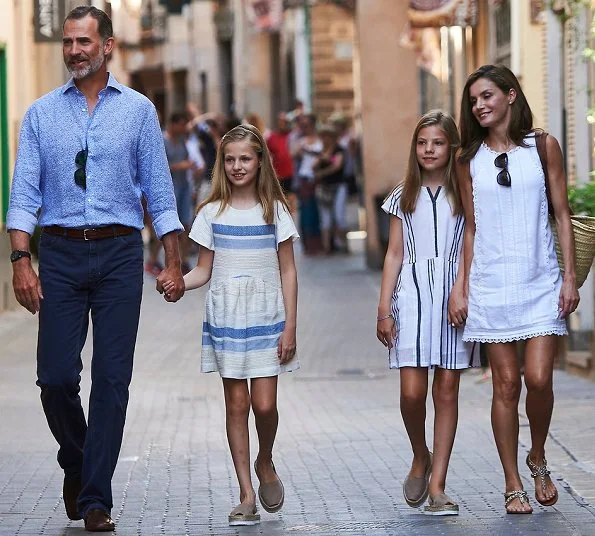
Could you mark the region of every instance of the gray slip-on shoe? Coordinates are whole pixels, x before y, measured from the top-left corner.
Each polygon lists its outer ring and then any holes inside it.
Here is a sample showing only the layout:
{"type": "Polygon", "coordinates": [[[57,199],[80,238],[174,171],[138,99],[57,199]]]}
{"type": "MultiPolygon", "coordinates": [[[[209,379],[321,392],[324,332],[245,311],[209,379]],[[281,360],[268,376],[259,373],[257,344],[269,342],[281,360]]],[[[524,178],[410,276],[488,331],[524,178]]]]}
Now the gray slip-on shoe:
{"type": "MultiPolygon", "coordinates": [[[[273,462],[271,462],[273,470],[277,476],[276,480],[273,482],[260,484],[258,490],[258,497],[263,508],[269,513],[274,513],[280,510],[284,503],[284,487],[281,480],[278,476],[273,462]]],[[[256,473],[257,464],[255,460],[254,467],[256,473]]]]}
{"type": "Polygon", "coordinates": [[[429,482],[432,465],[432,454],[430,451],[425,473],[423,477],[414,477],[408,476],[403,485],[403,493],[405,500],[410,507],[416,508],[422,505],[427,498],[429,490],[429,482]]]}

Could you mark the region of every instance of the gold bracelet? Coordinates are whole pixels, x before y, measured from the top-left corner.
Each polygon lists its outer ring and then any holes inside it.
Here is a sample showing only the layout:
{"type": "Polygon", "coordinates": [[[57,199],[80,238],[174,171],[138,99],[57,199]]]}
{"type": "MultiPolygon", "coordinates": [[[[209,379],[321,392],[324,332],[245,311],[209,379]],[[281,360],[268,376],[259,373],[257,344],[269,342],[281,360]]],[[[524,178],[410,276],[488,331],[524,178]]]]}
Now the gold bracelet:
{"type": "Polygon", "coordinates": [[[389,315],[383,317],[379,317],[377,318],[377,322],[379,322],[385,320],[389,318],[392,318],[394,321],[394,315],[391,313],[387,314],[389,315]]]}

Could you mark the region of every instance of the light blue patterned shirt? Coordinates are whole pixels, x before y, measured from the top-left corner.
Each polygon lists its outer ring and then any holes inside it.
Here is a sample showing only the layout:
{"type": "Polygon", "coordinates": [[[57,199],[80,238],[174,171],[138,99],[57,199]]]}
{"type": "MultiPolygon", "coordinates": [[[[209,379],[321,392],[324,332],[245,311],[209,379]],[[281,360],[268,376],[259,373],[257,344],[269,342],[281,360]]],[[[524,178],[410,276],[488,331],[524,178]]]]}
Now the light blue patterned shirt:
{"type": "Polygon", "coordinates": [[[99,99],[92,114],[88,114],[86,99],[71,80],[65,85],[38,99],[27,111],[23,120],[7,218],[7,229],[19,230],[32,234],[38,222],[41,227],[53,225],[74,228],[91,228],[114,224],[121,224],[139,229],[143,229],[143,210],[140,195],[146,196],[148,209],[158,238],[171,231],[182,231],[183,227],[178,218],[171,176],[155,108],[145,96],[121,84],[110,74],[107,85],[99,94],[99,99]],[[86,189],[77,186],[74,179],[76,153],[88,147],[86,169],[86,189]]]}

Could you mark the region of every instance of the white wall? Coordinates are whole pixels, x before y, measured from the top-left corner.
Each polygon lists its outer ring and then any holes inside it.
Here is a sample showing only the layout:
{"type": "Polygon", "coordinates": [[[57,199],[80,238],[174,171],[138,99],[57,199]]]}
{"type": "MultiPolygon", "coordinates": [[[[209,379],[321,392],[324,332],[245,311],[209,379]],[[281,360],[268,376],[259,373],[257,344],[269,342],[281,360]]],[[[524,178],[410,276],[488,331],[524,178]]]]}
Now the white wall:
{"type": "Polygon", "coordinates": [[[311,90],[311,64],[309,38],[307,33],[305,12],[302,8],[294,10],[295,16],[294,36],[295,40],[294,49],[295,80],[296,86],[296,98],[302,101],[306,110],[312,111],[311,90]]]}

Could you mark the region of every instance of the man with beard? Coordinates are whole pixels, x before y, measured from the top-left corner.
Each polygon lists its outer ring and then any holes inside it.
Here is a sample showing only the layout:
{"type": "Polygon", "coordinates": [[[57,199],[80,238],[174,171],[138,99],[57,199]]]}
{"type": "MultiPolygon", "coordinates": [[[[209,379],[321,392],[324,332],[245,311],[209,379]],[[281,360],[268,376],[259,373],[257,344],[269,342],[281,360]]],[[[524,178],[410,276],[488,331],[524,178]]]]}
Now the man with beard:
{"type": "Polygon", "coordinates": [[[68,518],[85,520],[86,531],[99,532],[115,530],[110,514],[113,505],[111,483],[121,446],[139,317],[143,279],[143,245],[140,232],[143,226],[143,209],[140,198],[144,195],[157,236],[164,242],[166,266],[157,279],[157,290],[163,292],[162,281],[172,279],[177,285],[164,299],[175,302],[184,294],[177,235],[183,228],[178,220],[171,179],[156,111],[147,98],[118,83],[107,70],[106,59],[114,47],[111,19],[101,10],[88,6],[76,8],[67,15],[63,28],[63,56],[72,80],[36,101],[27,111],[23,121],[7,219],[12,248],[13,284],[18,302],[33,314],[39,312],[37,372],[42,404],[51,431],[59,445],[58,461],[65,474],[63,493],[68,518]],[[85,419],[79,395],[82,366],[81,353],[87,334],[90,312],[93,323],[93,349],[88,424],[85,419]],[[42,227],[38,278],[30,262],[29,241],[37,223],[42,227]]]}

